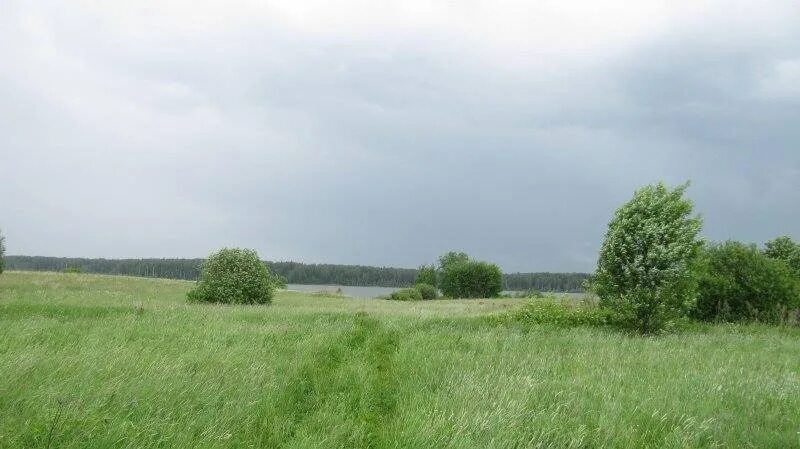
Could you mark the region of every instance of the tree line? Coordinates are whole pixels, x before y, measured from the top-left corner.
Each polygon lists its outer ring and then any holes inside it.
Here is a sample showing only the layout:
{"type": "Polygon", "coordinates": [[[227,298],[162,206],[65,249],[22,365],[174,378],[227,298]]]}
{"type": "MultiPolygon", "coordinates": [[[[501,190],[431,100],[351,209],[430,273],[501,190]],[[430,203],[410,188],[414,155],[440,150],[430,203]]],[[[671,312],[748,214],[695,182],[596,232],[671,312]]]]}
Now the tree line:
{"type": "MultiPolygon", "coordinates": [[[[200,273],[200,267],[205,259],[157,259],[153,258],[138,259],[71,258],[36,256],[5,256],[5,269],[12,270],[41,271],[77,271],[90,273],[191,280],[196,280],[200,273]]],[[[413,285],[417,279],[418,269],[332,264],[312,264],[288,261],[290,262],[265,262],[271,273],[285,278],[286,282],[292,284],[405,287],[413,285]]],[[[583,283],[590,275],[582,273],[515,273],[503,275],[503,289],[513,291],[526,291],[579,292],[583,291],[583,283]]]]}

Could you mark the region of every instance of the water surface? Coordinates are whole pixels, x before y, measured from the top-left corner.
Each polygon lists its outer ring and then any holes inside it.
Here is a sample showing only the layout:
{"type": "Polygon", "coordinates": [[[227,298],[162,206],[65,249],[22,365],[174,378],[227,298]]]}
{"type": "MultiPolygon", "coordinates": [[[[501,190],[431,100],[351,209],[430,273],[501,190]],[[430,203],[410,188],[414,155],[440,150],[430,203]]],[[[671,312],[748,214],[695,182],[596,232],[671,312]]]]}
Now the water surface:
{"type": "MultiPolygon", "coordinates": [[[[306,292],[324,292],[335,293],[340,290],[343,295],[356,298],[369,299],[388,296],[393,292],[399,290],[399,288],[387,287],[361,286],[320,285],[298,284],[287,284],[287,290],[306,292]]],[[[564,299],[579,301],[587,298],[587,294],[583,293],[548,293],[547,296],[555,296],[564,299]]],[[[504,291],[503,294],[508,294],[519,293],[514,291],[504,291]]]]}
{"type": "Polygon", "coordinates": [[[288,284],[286,289],[290,290],[304,292],[325,292],[336,293],[339,289],[343,295],[356,298],[369,299],[385,296],[387,296],[400,288],[384,287],[347,286],[331,285],[318,285],[296,284],[288,284]]]}

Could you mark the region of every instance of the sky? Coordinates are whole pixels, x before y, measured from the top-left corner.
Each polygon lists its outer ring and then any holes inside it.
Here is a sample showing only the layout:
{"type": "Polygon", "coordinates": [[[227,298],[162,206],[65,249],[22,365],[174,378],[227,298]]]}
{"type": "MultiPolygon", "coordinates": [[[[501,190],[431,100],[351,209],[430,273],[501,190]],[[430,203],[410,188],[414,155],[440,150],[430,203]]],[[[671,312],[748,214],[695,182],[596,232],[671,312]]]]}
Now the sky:
{"type": "Polygon", "coordinates": [[[133,2],[4,0],[0,5],[0,224],[9,254],[87,257],[203,257],[221,246],[255,248],[263,259],[410,267],[432,262],[447,250],[462,250],[479,259],[496,262],[506,271],[591,271],[613,211],[643,185],[659,181],[674,185],[691,179],[689,194],[703,218],[705,238],[761,243],[782,234],[800,239],[800,5],[797,0],[590,1],[552,0],[385,1],[381,0],[180,1],[146,0],[133,2]]]}

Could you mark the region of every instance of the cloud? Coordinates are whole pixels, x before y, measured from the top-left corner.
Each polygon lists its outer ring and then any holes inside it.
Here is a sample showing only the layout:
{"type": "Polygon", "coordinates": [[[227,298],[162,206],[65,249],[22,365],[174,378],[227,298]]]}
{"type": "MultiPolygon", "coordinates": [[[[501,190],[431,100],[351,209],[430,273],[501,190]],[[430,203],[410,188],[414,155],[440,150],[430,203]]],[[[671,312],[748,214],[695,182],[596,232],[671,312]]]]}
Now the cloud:
{"type": "Polygon", "coordinates": [[[791,206],[800,187],[800,99],[796,91],[800,9],[794,1],[734,2],[705,1],[682,5],[659,2],[426,2],[240,2],[224,5],[201,2],[41,2],[11,2],[0,21],[0,155],[6,188],[0,216],[11,253],[108,257],[199,256],[225,244],[255,247],[265,258],[407,266],[433,261],[443,251],[457,248],[500,263],[505,270],[591,270],[607,222],[616,207],[639,186],[660,179],[676,184],[689,179],[710,238],[761,241],[787,232],[800,238],[800,211],[791,206]]]}

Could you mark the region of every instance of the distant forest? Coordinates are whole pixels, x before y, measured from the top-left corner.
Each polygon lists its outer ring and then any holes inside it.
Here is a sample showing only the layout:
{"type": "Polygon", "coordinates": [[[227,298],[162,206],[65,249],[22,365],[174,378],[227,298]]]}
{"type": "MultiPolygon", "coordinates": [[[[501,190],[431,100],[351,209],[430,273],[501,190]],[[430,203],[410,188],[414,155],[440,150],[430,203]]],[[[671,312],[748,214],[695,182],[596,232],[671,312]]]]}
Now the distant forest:
{"type": "MultiPolygon", "coordinates": [[[[11,270],[46,271],[63,271],[69,268],[91,273],[192,280],[199,276],[199,267],[204,259],[106,259],[68,258],[33,256],[5,256],[6,269],[11,270]]],[[[412,285],[416,279],[417,269],[328,264],[310,264],[295,262],[265,262],[272,272],[284,277],[289,284],[334,285],[405,287],[412,285]]],[[[504,289],[513,291],[532,290],[555,292],[581,292],[583,283],[590,275],[583,273],[515,273],[504,275],[504,289]]]]}

